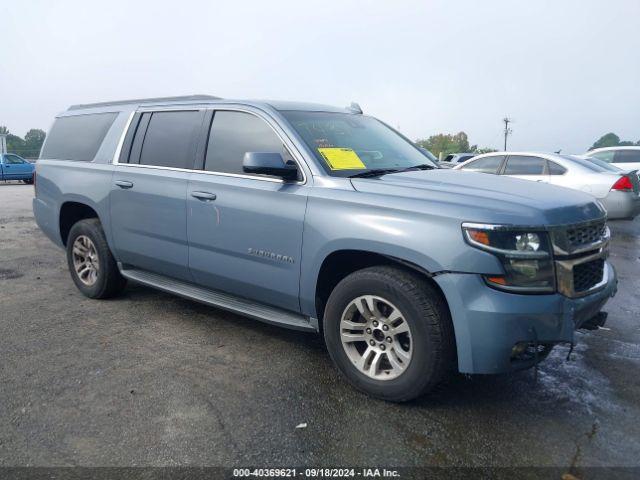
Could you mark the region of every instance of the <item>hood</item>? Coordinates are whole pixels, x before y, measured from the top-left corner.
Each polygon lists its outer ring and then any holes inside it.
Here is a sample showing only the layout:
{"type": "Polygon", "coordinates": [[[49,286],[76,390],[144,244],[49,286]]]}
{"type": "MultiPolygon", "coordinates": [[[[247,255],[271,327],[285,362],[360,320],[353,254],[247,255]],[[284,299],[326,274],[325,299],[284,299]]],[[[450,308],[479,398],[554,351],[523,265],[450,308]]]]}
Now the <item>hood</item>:
{"type": "Polygon", "coordinates": [[[351,178],[353,187],[360,192],[392,196],[410,200],[416,200],[414,208],[431,213],[449,216],[467,221],[528,225],[557,225],[574,223],[600,218],[605,215],[604,209],[592,196],[579,191],[538,182],[475,172],[466,172],[458,170],[438,169],[390,174],[375,178],[351,178]]]}

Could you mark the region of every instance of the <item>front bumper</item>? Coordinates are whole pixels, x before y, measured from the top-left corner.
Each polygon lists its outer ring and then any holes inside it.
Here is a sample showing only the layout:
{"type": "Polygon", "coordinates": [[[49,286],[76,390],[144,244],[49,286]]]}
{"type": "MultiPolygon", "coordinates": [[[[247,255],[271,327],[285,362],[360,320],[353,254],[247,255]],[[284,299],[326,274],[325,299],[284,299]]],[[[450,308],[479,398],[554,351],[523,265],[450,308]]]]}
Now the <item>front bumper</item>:
{"type": "Polygon", "coordinates": [[[611,190],[607,195],[607,196],[599,200],[607,211],[607,215],[609,219],[634,219],[640,212],[640,196],[633,192],[611,190]]]}
{"type": "Polygon", "coordinates": [[[532,366],[533,362],[512,361],[511,355],[514,345],[523,342],[546,344],[573,342],[575,330],[598,313],[607,301],[617,291],[617,278],[614,268],[609,262],[605,262],[605,275],[607,280],[599,290],[580,298],[569,298],[559,294],[541,295],[523,295],[498,291],[486,285],[481,276],[475,274],[449,273],[433,277],[446,297],[451,313],[455,332],[458,355],[458,365],[460,372],[474,374],[491,374],[512,371],[532,366]]]}

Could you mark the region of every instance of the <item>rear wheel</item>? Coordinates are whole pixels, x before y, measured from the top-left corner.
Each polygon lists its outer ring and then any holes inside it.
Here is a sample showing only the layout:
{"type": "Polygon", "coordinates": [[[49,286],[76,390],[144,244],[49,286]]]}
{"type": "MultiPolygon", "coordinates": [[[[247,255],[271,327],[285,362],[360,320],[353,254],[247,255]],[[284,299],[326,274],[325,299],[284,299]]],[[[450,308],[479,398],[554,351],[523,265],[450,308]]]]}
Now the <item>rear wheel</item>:
{"type": "Polygon", "coordinates": [[[452,325],[448,309],[439,292],[420,275],[398,268],[385,266],[364,269],[349,275],[336,286],[329,298],[324,318],[324,332],[326,344],[332,359],[341,371],[355,387],[373,396],[391,401],[407,401],[422,395],[436,386],[455,367],[455,348],[452,325]]]}
{"type": "Polygon", "coordinates": [[[99,220],[95,218],[79,220],[70,230],[67,241],[67,259],[71,276],[78,289],[87,297],[100,299],[111,297],[121,292],[127,283],[120,273],[108,245],[99,220]]]}
{"type": "Polygon", "coordinates": [[[34,182],[33,177],[29,179],[25,179],[22,181],[26,184],[33,184],[34,182]]]}

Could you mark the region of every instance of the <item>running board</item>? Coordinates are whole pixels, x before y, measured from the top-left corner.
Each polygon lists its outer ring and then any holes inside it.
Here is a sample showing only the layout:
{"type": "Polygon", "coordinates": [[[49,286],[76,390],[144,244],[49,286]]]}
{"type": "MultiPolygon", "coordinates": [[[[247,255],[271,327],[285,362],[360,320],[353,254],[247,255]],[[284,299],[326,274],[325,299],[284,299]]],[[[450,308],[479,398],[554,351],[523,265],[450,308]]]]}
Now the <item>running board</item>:
{"type": "Polygon", "coordinates": [[[245,316],[268,323],[292,329],[317,332],[317,320],[298,314],[225,293],[207,289],[199,286],[147,271],[135,269],[123,269],[122,264],[118,263],[122,275],[127,279],[170,293],[189,299],[236,313],[245,316]]]}

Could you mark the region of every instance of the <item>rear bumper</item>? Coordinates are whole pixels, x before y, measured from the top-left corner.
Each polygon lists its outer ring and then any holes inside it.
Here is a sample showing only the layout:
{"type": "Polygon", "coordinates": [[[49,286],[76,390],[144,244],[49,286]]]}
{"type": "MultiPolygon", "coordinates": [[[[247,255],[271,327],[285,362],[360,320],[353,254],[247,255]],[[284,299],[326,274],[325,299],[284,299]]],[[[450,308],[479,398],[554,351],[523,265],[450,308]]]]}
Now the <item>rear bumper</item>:
{"type": "Polygon", "coordinates": [[[532,366],[534,361],[511,360],[512,348],[518,343],[527,342],[545,344],[573,342],[575,330],[598,313],[610,297],[615,294],[617,287],[617,276],[612,266],[607,261],[605,267],[608,280],[600,290],[582,298],[568,298],[559,294],[543,295],[522,295],[503,292],[488,287],[479,275],[450,273],[433,277],[444,293],[449,305],[455,330],[459,369],[461,373],[486,374],[508,372],[532,366]]]}
{"type": "Polygon", "coordinates": [[[640,213],[640,196],[639,196],[632,192],[618,191],[610,191],[608,195],[602,199],[600,201],[606,209],[608,218],[611,219],[632,219],[640,213]]]}

